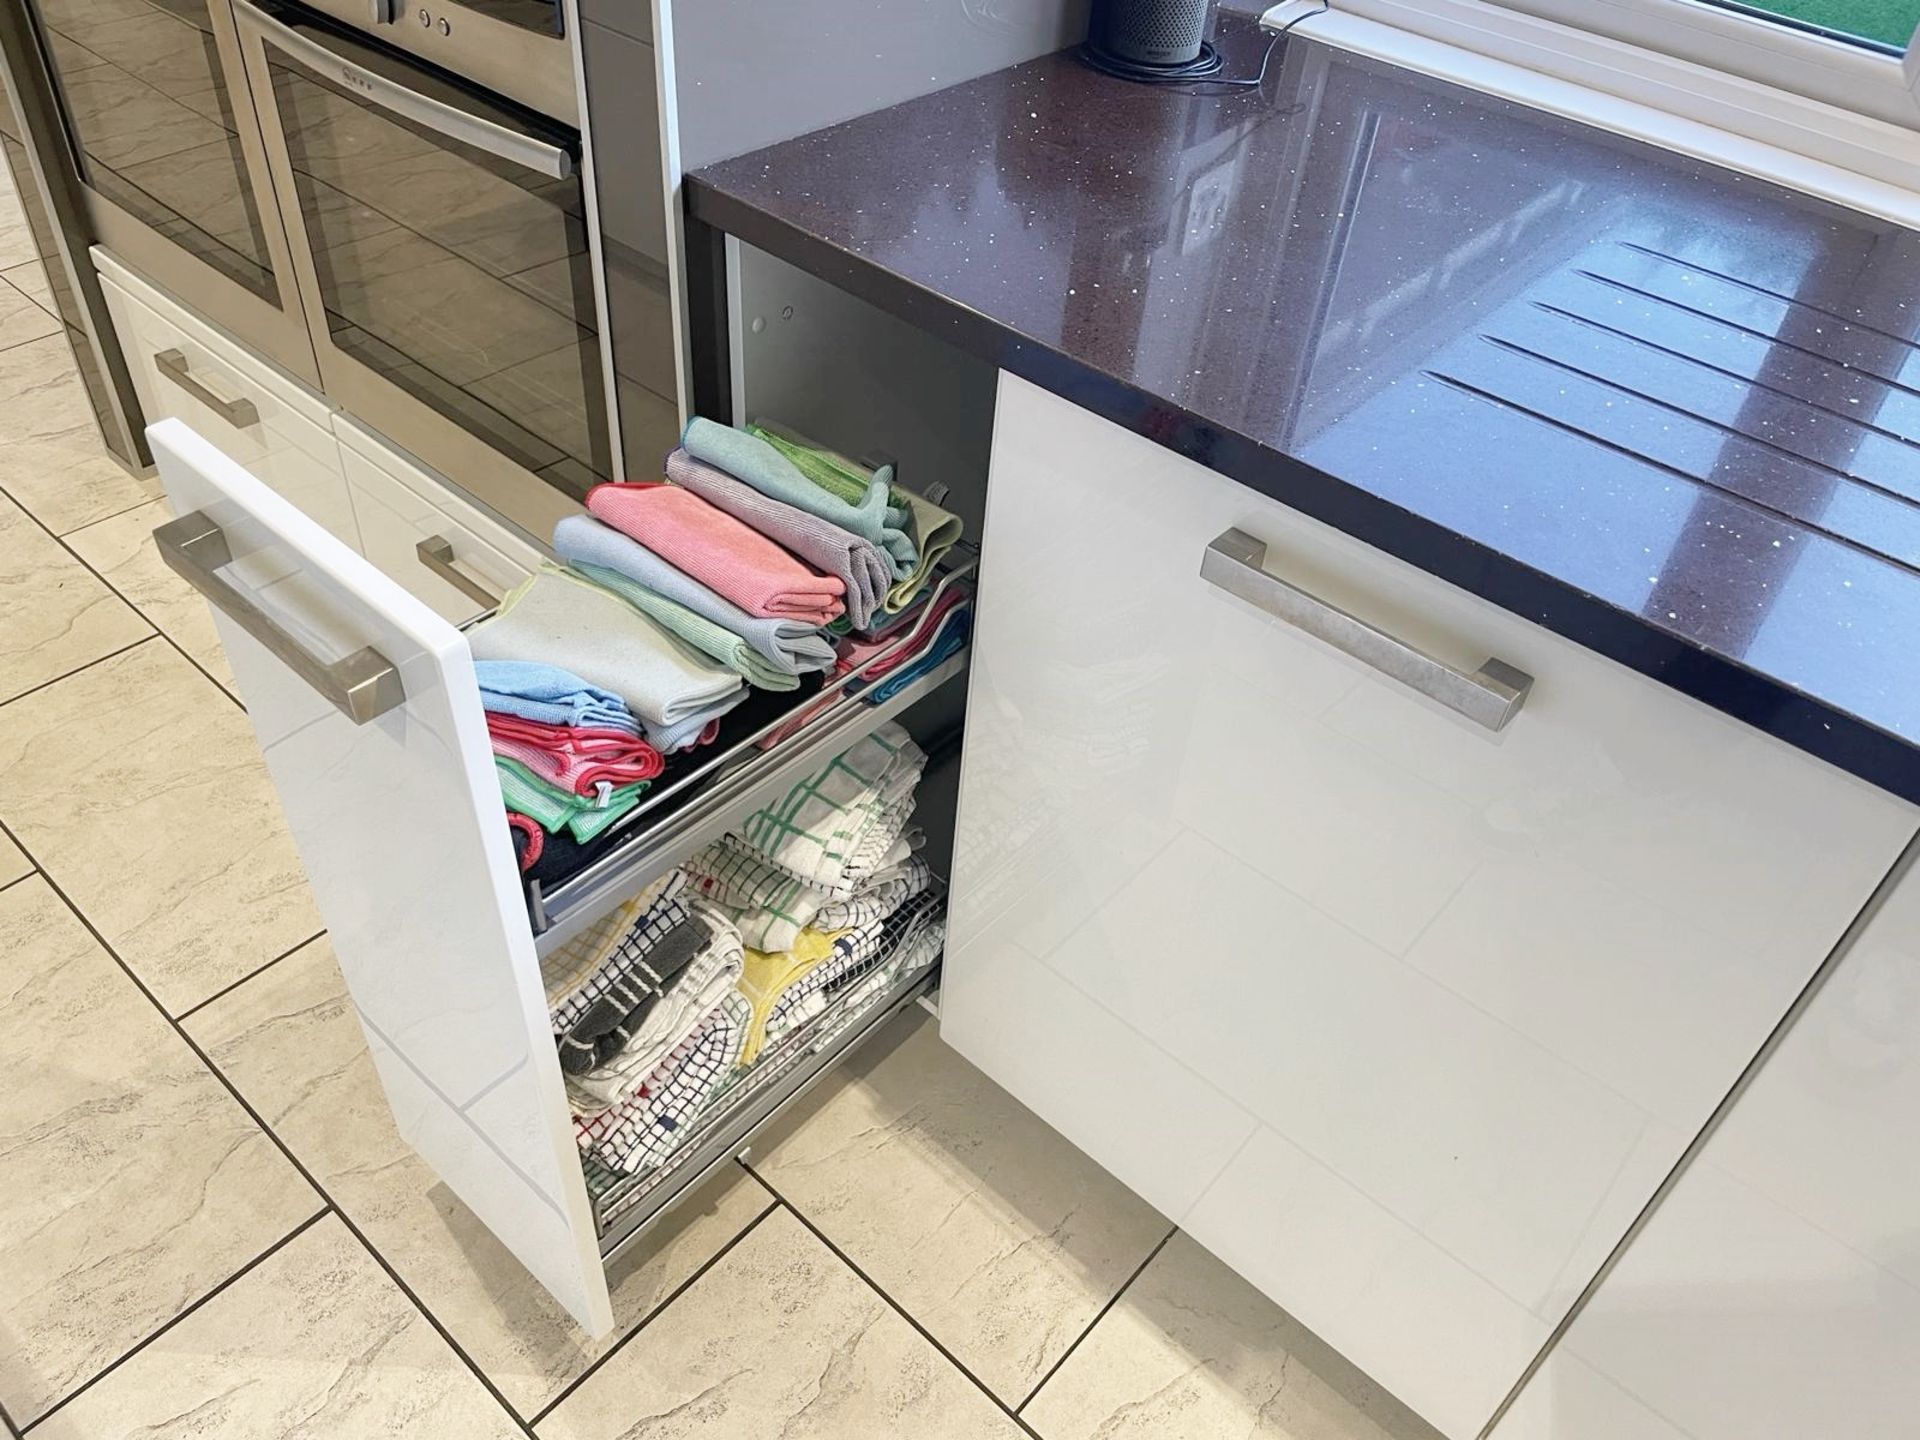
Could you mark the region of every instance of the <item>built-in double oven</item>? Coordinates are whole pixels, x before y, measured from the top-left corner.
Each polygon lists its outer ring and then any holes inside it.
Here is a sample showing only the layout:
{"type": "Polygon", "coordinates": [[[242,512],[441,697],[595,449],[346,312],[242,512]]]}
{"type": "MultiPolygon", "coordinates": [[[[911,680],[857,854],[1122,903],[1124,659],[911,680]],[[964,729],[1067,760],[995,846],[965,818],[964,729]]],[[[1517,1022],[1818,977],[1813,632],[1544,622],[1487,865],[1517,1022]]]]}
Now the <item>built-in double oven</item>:
{"type": "Polygon", "coordinates": [[[130,265],[324,392],[335,403],[535,535],[613,469],[618,433],[582,148],[579,93],[560,0],[35,0],[41,39],[100,240],[130,265]]]}

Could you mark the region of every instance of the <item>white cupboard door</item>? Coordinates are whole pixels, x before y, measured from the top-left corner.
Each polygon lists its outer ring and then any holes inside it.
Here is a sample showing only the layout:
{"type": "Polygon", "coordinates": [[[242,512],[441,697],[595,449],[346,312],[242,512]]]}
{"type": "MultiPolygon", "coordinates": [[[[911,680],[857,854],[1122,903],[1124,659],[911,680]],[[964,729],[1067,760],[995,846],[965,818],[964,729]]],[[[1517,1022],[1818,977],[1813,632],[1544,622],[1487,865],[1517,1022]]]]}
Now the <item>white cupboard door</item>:
{"type": "Polygon", "coordinates": [[[179,421],[166,421],[147,431],[177,520],[158,534],[163,555],[207,596],[401,1132],[444,1181],[591,1333],[612,1326],[605,1279],[551,1035],[542,982],[496,782],[469,650],[460,633],[179,421]]]}
{"type": "Polygon", "coordinates": [[[1900,1440],[1920,1433],[1920,1020],[1920,884],[1910,871],[1834,970],[1494,1431],[1494,1440],[1827,1440],[1900,1440]]]}
{"type": "Polygon", "coordinates": [[[1890,865],[1916,824],[1913,807],[1026,383],[1003,375],[996,418],[942,1002],[942,1032],[955,1047],[1447,1434],[1469,1437],[1484,1425],[1890,865]],[[1202,555],[1233,528],[1267,543],[1266,567],[1467,673],[1493,656],[1535,678],[1519,713],[1498,731],[1439,704],[1202,578],[1202,555]]]}

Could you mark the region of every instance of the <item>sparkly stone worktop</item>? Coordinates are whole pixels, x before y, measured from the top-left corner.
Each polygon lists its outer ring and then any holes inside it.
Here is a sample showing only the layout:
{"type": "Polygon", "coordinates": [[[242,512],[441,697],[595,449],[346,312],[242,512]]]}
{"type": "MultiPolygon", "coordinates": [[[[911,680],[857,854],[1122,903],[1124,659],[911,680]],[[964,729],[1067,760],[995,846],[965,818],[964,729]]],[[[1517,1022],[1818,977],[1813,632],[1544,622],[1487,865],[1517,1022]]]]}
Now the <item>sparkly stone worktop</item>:
{"type": "MultiPolygon", "coordinates": [[[[1067,54],[1045,58],[707,168],[689,182],[691,215],[828,279],[1102,415],[1899,794],[1920,799],[1920,234],[1747,178],[1303,39],[1279,45],[1262,90],[1195,96],[1094,75],[1067,54]]],[[[1246,21],[1224,21],[1228,72],[1252,72],[1267,41],[1246,21]]]]}

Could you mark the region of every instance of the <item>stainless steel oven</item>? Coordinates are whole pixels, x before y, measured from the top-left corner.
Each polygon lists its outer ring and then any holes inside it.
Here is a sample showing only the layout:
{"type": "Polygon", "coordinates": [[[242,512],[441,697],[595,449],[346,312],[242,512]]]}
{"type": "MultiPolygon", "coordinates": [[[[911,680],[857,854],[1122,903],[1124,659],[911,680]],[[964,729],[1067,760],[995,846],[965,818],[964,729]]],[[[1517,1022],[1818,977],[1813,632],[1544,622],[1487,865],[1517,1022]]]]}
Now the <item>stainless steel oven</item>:
{"type": "Polygon", "coordinates": [[[123,259],[296,374],[317,382],[318,374],[301,301],[291,275],[287,242],[272,198],[264,152],[246,86],[239,80],[239,46],[228,0],[31,0],[40,57],[53,82],[70,156],[82,184],[87,222],[95,237],[123,259]]]}
{"type": "Polygon", "coordinates": [[[365,0],[352,5],[360,25],[281,0],[233,0],[238,45],[255,105],[293,278],[307,317],[322,386],[334,401],[530,532],[541,535],[591,485],[611,476],[617,421],[609,408],[601,281],[593,258],[574,73],[565,43],[541,17],[559,13],[539,0],[500,0],[480,6],[375,4],[375,23],[365,23],[365,0]]]}

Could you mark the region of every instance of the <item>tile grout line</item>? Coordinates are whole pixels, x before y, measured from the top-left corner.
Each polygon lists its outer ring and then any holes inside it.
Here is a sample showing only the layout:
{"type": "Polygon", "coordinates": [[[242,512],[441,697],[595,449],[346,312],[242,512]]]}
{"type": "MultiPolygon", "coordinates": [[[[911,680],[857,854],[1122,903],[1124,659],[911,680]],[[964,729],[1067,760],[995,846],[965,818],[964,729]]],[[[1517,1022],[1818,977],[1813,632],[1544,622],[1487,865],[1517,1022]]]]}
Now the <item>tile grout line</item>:
{"type": "Polygon", "coordinates": [[[20,1431],[23,1440],[26,1435],[151,1346],[156,1341],[316,1225],[338,1212],[328,1202],[284,1235],[273,1242],[204,1294],[187,1305],[122,1354],[67,1393],[20,1431]]]}
{"type": "MultiPolygon", "coordinates": [[[[69,544],[66,536],[57,532],[8,490],[0,485],[0,492],[76,562],[124,605],[215,687],[216,691],[228,699],[244,712],[245,706],[230,691],[136,604],[69,544]]],[[[66,533],[74,534],[152,503],[157,499],[165,503],[164,495],[143,500],[137,504],[90,521],[66,533]]]]}
{"type": "MultiPolygon", "coordinates": [[[[32,878],[40,872],[35,868],[12,880],[0,885],[0,894],[12,887],[32,878]]],[[[0,1409],[0,1414],[5,1413],[0,1409]]]]}
{"type": "Polygon", "coordinates": [[[203,1009],[213,1004],[326,935],[328,930],[322,928],[264,963],[183,1011],[176,1018],[182,1024],[203,1009]]]}
{"type": "Polygon", "coordinates": [[[964,1364],[914,1316],[768,1182],[749,1164],[742,1162],[744,1168],[776,1195],[778,1204],[897,1314],[960,1374],[964,1377],[1026,1436],[1033,1440],[1041,1440],[1036,1431],[992,1389],[964,1364]]]}
{"type": "Polygon", "coordinates": [[[1075,1352],[1126,1294],[1152,1262],[1179,1231],[1178,1225],[1172,1225],[1116,1291],[1100,1308],[1080,1333],[1014,1409],[1016,1414],[1023,1414],[1025,1409],[1060,1371],[1075,1352]]]}
{"type": "Polygon", "coordinates": [[[0,701],[0,709],[38,693],[141,646],[156,638],[159,632],[155,630],[139,639],[87,661],[60,675],[42,682],[0,701]]]}
{"type": "Polygon", "coordinates": [[[629,1343],[720,1262],[780,1207],[780,1200],[769,1192],[767,1204],[755,1217],[665,1297],[648,1310],[642,1319],[588,1366],[586,1370],[569,1382],[526,1422],[529,1428],[536,1427],[545,1420],[629,1343]]]}
{"type": "Polygon", "coordinates": [[[492,1381],[412,1289],[287,1144],[184,1027],[155,997],[151,990],[11,829],[0,819],[0,834],[9,838],[34,865],[48,885],[181,1040],[327,1206],[337,1213],[343,1224],[442,1339],[529,1440],[536,1440],[530,1427],[492,1381]]]}

